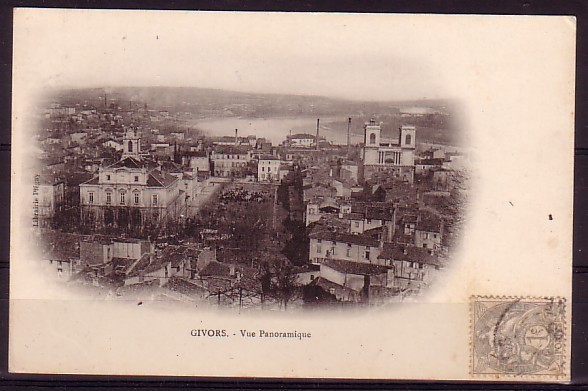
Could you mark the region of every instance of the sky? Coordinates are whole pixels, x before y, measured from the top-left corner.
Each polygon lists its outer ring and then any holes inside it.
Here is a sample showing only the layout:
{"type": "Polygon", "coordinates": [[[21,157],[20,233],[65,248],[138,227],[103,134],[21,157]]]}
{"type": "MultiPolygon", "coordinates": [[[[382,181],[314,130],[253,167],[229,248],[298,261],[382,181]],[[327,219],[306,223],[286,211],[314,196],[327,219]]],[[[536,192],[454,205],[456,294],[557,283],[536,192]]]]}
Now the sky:
{"type": "Polygon", "coordinates": [[[356,100],[469,99],[510,88],[513,80],[524,82],[563,62],[560,50],[571,50],[562,46],[561,33],[575,33],[575,21],[571,18],[512,16],[298,13],[214,12],[175,11],[28,9],[15,10],[13,82],[33,88],[64,87],[170,86],[200,87],[250,92],[316,95],[356,100]]]}
{"type": "Polygon", "coordinates": [[[363,100],[393,100],[449,97],[446,82],[442,63],[452,35],[459,36],[459,31],[440,24],[437,17],[421,16],[417,19],[404,15],[265,13],[92,10],[48,10],[18,9],[15,16],[15,57],[19,48],[35,48],[23,51],[27,65],[41,85],[54,87],[155,86],[189,86],[253,92],[286,93],[363,100]]]}

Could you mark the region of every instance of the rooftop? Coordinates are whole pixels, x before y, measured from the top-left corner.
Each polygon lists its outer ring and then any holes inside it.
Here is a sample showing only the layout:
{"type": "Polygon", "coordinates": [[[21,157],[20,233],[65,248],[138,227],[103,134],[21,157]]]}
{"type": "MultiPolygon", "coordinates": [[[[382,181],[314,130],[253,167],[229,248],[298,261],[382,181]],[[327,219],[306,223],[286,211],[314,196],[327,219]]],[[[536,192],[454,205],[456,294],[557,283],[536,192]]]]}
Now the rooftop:
{"type": "Polygon", "coordinates": [[[386,273],[391,268],[383,266],[357,262],[351,261],[338,260],[330,259],[325,259],[320,266],[324,265],[345,274],[366,275],[377,275],[386,273]]]}
{"type": "Polygon", "coordinates": [[[383,251],[381,253],[378,257],[378,259],[386,259],[398,261],[408,261],[437,266],[441,265],[440,261],[435,257],[429,254],[427,250],[423,248],[392,243],[384,243],[383,251]]]}
{"type": "Polygon", "coordinates": [[[357,235],[345,233],[336,232],[321,230],[317,230],[316,232],[312,232],[309,236],[309,238],[313,239],[329,241],[342,243],[353,244],[362,246],[377,247],[379,246],[379,241],[369,236],[361,235],[357,235]]]}

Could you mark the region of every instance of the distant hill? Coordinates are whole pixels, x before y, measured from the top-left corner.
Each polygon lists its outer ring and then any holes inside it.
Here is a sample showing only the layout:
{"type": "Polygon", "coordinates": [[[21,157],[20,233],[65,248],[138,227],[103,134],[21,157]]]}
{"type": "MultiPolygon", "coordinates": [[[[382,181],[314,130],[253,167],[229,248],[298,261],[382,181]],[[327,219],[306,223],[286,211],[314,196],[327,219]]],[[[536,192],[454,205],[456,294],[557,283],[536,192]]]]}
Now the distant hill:
{"type": "MultiPolygon", "coordinates": [[[[362,101],[347,100],[318,96],[252,93],[190,87],[117,87],[113,88],[62,89],[47,97],[47,103],[56,102],[69,105],[86,104],[97,107],[103,107],[105,94],[109,104],[114,102],[122,109],[145,107],[149,109],[166,110],[172,113],[180,112],[189,113],[195,118],[246,117],[255,118],[308,116],[325,117],[339,116],[343,118],[352,117],[356,121],[365,121],[373,116],[384,123],[386,134],[401,124],[409,123],[426,128],[429,141],[444,143],[453,143],[456,139],[457,128],[454,114],[459,109],[455,101],[447,100],[396,101],[386,102],[362,101]]],[[[346,126],[343,120],[341,127],[344,132],[346,126]]]]}

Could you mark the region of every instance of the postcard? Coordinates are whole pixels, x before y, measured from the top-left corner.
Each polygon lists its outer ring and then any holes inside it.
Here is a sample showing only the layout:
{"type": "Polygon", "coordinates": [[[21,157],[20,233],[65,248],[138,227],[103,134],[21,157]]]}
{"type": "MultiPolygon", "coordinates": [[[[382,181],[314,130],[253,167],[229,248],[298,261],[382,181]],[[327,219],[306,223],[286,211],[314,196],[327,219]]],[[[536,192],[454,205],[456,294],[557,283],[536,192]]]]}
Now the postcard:
{"type": "Polygon", "coordinates": [[[284,378],[379,379],[568,382],[570,378],[575,54],[576,20],[567,16],[514,16],[40,9],[19,8],[14,11],[9,368],[14,373],[284,378]]]}

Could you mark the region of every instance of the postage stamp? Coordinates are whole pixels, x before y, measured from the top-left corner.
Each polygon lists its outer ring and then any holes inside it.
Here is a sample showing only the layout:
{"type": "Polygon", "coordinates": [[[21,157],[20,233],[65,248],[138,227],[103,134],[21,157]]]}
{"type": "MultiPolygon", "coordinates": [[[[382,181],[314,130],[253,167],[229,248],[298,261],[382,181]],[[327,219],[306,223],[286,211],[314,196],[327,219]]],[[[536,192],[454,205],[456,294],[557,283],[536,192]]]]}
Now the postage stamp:
{"type": "Polygon", "coordinates": [[[565,299],[554,297],[543,298],[472,296],[471,301],[471,376],[522,378],[550,377],[556,379],[566,376],[565,309],[565,299]]]}

